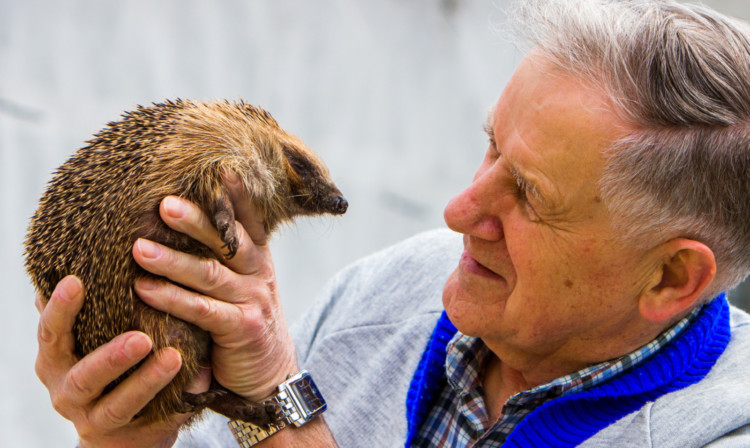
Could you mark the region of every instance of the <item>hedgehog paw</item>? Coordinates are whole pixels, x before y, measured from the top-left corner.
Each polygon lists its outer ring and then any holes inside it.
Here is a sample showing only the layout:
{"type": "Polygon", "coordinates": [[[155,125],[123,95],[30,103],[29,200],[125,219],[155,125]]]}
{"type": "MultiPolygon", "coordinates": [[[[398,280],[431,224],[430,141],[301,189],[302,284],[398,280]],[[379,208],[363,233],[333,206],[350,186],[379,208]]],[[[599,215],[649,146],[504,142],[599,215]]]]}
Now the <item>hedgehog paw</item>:
{"type": "Polygon", "coordinates": [[[238,249],[238,244],[236,236],[236,231],[235,227],[228,222],[222,222],[218,227],[217,226],[221,239],[225,244],[221,246],[223,250],[225,247],[227,251],[224,255],[225,258],[229,259],[235,256],[238,249]]]}
{"type": "Polygon", "coordinates": [[[244,407],[237,409],[237,414],[240,420],[252,423],[259,426],[268,426],[272,424],[280,426],[286,424],[285,418],[282,407],[274,401],[269,400],[262,403],[249,403],[244,407]]]}
{"type": "Polygon", "coordinates": [[[230,259],[235,255],[238,249],[238,243],[236,233],[236,227],[233,213],[230,213],[225,210],[217,211],[213,216],[213,221],[221,239],[224,243],[222,249],[226,248],[227,251],[224,255],[225,258],[230,259]]]}
{"type": "Polygon", "coordinates": [[[271,423],[279,425],[284,422],[285,416],[282,407],[277,403],[271,400],[264,402],[264,407],[267,414],[269,418],[271,423]]]}

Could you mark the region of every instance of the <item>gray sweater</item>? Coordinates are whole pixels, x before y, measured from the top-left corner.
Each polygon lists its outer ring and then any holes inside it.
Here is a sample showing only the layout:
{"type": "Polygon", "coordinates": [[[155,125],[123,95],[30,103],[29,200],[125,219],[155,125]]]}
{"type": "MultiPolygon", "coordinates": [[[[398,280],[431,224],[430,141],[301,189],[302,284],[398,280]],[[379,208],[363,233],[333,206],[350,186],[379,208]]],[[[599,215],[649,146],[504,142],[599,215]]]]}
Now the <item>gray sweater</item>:
{"type": "MultiPolygon", "coordinates": [[[[405,400],[411,379],[442,309],[442,289],[446,279],[455,267],[462,249],[461,238],[445,229],[419,235],[364,259],[343,270],[330,281],[311,310],[293,329],[300,365],[311,372],[329,405],[325,417],[340,447],[403,447],[406,434],[405,400]]],[[[730,319],[732,338],[726,350],[707,376],[695,385],[662,396],[614,423],[579,445],[586,448],[603,447],[750,447],[750,349],[750,316],[733,307],[730,319]]],[[[226,426],[226,418],[212,413],[189,432],[181,435],[177,447],[237,447],[226,426]]]]}

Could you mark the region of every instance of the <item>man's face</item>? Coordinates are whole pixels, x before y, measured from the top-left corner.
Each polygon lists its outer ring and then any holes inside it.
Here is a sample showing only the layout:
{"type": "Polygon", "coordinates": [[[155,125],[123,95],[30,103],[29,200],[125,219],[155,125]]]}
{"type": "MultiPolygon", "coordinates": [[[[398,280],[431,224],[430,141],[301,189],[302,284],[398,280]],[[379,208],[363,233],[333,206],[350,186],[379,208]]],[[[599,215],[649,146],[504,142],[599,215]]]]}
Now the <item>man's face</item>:
{"type": "Polygon", "coordinates": [[[498,101],[487,123],[491,143],[470,187],[451,200],[445,211],[445,220],[450,228],[464,235],[465,253],[445,286],[443,300],[451,320],[464,333],[482,338],[502,360],[512,360],[517,356],[559,357],[564,362],[587,364],[613,356],[597,343],[627,332],[638,318],[637,299],[649,271],[638,254],[615,241],[606,207],[600,196],[598,184],[604,166],[603,149],[624,131],[604,94],[557,70],[537,54],[533,53],[524,59],[498,101]]]}

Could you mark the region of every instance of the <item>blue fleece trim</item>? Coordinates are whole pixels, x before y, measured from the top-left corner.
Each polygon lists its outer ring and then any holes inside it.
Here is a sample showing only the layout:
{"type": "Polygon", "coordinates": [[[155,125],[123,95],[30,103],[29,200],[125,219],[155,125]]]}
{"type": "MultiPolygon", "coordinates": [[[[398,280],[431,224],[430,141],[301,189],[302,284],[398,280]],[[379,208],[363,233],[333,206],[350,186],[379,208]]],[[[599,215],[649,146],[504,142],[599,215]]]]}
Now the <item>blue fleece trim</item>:
{"type": "Polygon", "coordinates": [[[458,331],[448,318],[444,310],[436,325],[411,382],[406,401],[408,429],[405,446],[409,447],[416,436],[421,425],[439,394],[443,384],[446,380],[444,367],[447,354],[446,348],[448,343],[458,331]]]}
{"type": "MultiPolygon", "coordinates": [[[[538,408],[521,421],[505,441],[504,447],[564,448],[577,446],[607,426],[665,394],[684,388],[703,379],[724,351],[730,339],[729,308],[725,295],[722,294],[704,307],[693,323],[678,337],[647,361],[601,385],[586,391],[554,399],[538,408]]],[[[407,398],[408,431],[406,445],[410,446],[442,386],[445,380],[444,369],[446,346],[456,331],[444,312],[437,324],[413,379],[407,398]]]]}

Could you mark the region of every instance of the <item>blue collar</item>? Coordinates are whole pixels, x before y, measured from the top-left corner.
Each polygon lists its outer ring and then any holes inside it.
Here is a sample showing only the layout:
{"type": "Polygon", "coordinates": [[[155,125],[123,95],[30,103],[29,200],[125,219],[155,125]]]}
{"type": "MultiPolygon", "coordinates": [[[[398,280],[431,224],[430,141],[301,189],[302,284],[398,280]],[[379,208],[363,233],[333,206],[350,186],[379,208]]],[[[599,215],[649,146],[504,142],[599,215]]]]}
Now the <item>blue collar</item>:
{"type": "MultiPolygon", "coordinates": [[[[527,416],[514,430],[505,441],[504,447],[550,447],[559,448],[578,445],[605,427],[662,395],[686,387],[703,379],[727,346],[730,337],[729,324],[729,309],[725,295],[721,294],[704,307],[693,323],[677,338],[646,362],[592,389],[558,398],[544,404],[527,416]]],[[[408,429],[406,447],[410,446],[446,380],[444,367],[447,345],[457,331],[444,311],[439,319],[412,380],[406,401],[408,429]]]]}

